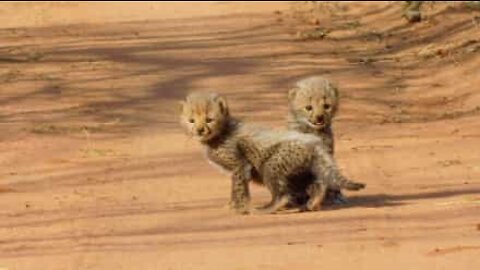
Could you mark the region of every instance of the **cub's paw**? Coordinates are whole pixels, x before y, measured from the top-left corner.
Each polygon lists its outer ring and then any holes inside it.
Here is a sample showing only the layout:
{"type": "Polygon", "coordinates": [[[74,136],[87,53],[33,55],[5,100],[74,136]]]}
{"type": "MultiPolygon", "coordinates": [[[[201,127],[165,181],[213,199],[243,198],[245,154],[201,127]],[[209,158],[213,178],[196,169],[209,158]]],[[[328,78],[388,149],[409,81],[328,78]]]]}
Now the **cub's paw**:
{"type": "Polygon", "coordinates": [[[308,211],[316,211],[320,210],[322,205],[321,200],[322,199],[318,197],[314,197],[309,200],[305,206],[305,210],[308,211]]]}
{"type": "Polygon", "coordinates": [[[344,195],[339,191],[333,190],[328,190],[325,198],[323,202],[323,205],[327,206],[344,205],[348,203],[348,201],[344,195]]]}
{"type": "Polygon", "coordinates": [[[332,197],[332,201],[331,201],[333,205],[344,205],[348,204],[348,200],[343,194],[339,194],[333,198],[332,197]]]}
{"type": "Polygon", "coordinates": [[[251,211],[249,207],[247,206],[234,206],[232,205],[230,209],[236,214],[241,215],[246,215],[250,214],[251,211]]]}
{"type": "Polygon", "coordinates": [[[256,215],[260,215],[275,214],[276,212],[269,208],[261,207],[257,208],[255,208],[251,210],[251,214],[256,215]]]}

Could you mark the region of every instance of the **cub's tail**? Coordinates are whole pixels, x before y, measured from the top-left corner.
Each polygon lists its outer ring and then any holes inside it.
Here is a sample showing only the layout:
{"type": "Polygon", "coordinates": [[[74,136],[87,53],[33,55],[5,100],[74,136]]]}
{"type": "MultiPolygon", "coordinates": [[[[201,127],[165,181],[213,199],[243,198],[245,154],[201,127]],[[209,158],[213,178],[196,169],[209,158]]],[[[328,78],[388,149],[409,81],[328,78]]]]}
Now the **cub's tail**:
{"type": "Polygon", "coordinates": [[[327,153],[324,149],[320,147],[316,147],[316,149],[313,161],[314,163],[314,170],[316,174],[320,181],[321,181],[331,189],[338,189],[336,190],[344,189],[353,191],[357,191],[365,188],[366,184],[350,180],[341,174],[333,159],[331,155],[327,153]]]}
{"type": "Polygon", "coordinates": [[[360,182],[356,182],[348,179],[342,175],[341,174],[337,174],[334,180],[329,183],[328,183],[331,188],[344,189],[353,191],[357,191],[365,188],[366,184],[360,182]]]}

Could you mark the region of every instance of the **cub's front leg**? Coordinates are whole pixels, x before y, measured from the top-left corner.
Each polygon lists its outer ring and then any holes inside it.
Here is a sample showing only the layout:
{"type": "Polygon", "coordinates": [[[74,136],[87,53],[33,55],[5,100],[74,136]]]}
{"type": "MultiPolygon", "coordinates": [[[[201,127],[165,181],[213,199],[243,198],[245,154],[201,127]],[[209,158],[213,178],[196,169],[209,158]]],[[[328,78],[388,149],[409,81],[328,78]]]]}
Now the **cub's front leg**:
{"type": "Polygon", "coordinates": [[[248,184],[251,177],[252,166],[248,164],[245,164],[240,166],[233,170],[232,178],[231,197],[230,207],[238,214],[249,214],[250,199],[249,188],[248,184]]]}

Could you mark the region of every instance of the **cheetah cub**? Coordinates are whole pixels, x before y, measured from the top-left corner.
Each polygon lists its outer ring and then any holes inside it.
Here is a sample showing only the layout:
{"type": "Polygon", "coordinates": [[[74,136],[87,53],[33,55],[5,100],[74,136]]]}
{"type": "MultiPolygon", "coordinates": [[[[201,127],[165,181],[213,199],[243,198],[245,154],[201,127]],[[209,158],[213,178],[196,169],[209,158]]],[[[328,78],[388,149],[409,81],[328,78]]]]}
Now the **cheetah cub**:
{"type": "MultiPolygon", "coordinates": [[[[334,156],[334,138],[332,128],[332,121],[338,109],[339,103],[339,96],[337,87],[324,77],[318,76],[312,76],[301,80],[296,83],[293,88],[289,90],[288,97],[289,108],[288,123],[289,129],[308,134],[312,134],[322,139],[324,146],[331,155],[334,156]]],[[[327,190],[326,204],[343,204],[347,202],[341,192],[337,190],[327,190]]]]}
{"type": "Polygon", "coordinates": [[[246,124],[231,116],[225,99],[217,94],[209,94],[195,93],[189,95],[183,103],[181,122],[188,134],[199,140],[205,147],[208,159],[228,171],[232,173],[231,205],[238,213],[249,213],[249,181],[255,180],[265,185],[270,191],[272,198],[271,202],[259,210],[266,213],[273,213],[285,207],[297,193],[308,193],[309,199],[305,206],[305,210],[318,210],[328,187],[337,190],[344,188],[352,190],[358,190],[364,188],[364,184],[350,181],[341,175],[330,155],[324,150],[320,139],[314,136],[293,131],[274,131],[246,124]],[[315,177],[305,178],[294,177],[307,172],[311,173],[315,177]],[[307,183],[292,182],[292,179],[299,179],[307,183]]]}
{"type": "Polygon", "coordinates": [[[263,184],[269,189],[272,195],[272,201],[260,209],[267,213],[274,212],[286,206],[303,194],[307,194],[309,198],[306,204],[300,206],[302,210],[318,210],[324,199],[327,188],[338,191],[342,188],[350,190],[359,190],[365,187],[365,184],[350,181],[341,174],[331,156],[323,147],[320,140],[314,136],[293,132],[264,131],[258,133],[254,133],[247,137],[241,137],[238,143],[240,151],[263,180],[263,184]],[[306,173],[312,175],[309,177],[303,177],[306,173]]]}

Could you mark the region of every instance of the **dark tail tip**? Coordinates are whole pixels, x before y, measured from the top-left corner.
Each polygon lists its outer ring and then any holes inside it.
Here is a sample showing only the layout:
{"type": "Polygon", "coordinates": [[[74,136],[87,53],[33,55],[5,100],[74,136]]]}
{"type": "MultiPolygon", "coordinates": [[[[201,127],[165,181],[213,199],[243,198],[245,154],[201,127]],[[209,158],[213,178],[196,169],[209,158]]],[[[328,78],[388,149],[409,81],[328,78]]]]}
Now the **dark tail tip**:
{"type": "Polygon", "coordinates": [[[344,188],[348,190],[357,191],[365,188],[366,186],[366,184],[357,182],[349,182],[349,184],[348,182],[344,188]]]}

